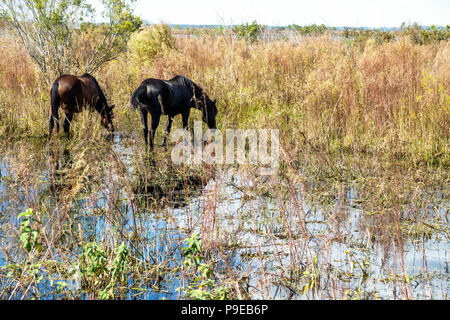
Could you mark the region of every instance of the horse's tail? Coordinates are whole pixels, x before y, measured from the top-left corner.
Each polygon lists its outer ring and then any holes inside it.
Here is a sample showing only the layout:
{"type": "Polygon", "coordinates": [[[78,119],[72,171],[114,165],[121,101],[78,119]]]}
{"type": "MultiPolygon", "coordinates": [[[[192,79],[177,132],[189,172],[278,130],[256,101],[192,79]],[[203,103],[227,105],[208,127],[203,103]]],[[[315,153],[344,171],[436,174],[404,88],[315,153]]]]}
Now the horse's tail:
{"type": "Polygon", "coordinates": [[[133,111],[137,109],[140,106],[138,105],[144,104],[144,99],[143,95],[145,94],[147,89],[146,86],[140,86],[139,88],[135,90],[131,97],[130,102],[130,107],[133,111]]]}
{"type": "Polygon", "coordinates": [[[55,81],[52,86],[50,90],[50,94],[51,102],[50,100],[51,106],[51,110],[54,110],[58,108],[60,103],[60,98],[58,93],[59,87],[59,82],[57,81],[55,81]]]}

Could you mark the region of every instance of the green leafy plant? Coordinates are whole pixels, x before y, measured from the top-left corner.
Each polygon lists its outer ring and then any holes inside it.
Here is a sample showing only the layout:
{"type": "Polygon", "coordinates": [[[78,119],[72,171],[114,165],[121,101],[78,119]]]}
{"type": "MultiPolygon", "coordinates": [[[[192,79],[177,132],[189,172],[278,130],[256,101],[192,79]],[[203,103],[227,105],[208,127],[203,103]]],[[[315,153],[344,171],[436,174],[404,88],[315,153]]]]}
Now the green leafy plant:
{"type": "Polygon", "coordinates": [[[20,241],[23,247],[27,252],[31,252],[34,248],[41,252],[43,246],[38,242],[39,230],[32,227],[32,222],[38,222],[34,217],[38,214],[31,209],[28,209],[24,212],[18,215],[18,219],[24,218],[21,222],[20,229],[20,241]]]}
{"type": "Polygon", "coordinates": [[[195,233],[185,240],[187,246],[183,248],[183,258],[184,256],[183,265],[186,272],[194,274],[193,279],[193,283],[185,288],[179,288],[178,290],[184,289],[187,297],[196,300],[228,300],[232,290],[228,287],[218,285],[214,279],[214,273],[211,264],[201,262],[205,259],[201,251],[202,244],[200,236],[195,233]]]}
{"type": "Polygon", "coordinates": [[[122,283],[126,283],[127,279],[127,266],[128,250],[123,242],[116,250],[115,254],[113,255],[96,243],[88,243],[83,248],[79,268],[84,289],[96,298],[103,299],[111,299],[115,297],[115,288],[122,283]]]}

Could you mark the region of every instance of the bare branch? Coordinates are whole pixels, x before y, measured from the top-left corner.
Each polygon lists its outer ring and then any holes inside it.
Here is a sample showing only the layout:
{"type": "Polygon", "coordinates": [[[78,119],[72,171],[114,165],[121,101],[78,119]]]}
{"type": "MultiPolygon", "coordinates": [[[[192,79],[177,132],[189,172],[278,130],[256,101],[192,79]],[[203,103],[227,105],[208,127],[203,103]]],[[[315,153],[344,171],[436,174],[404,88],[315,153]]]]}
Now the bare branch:
{"type": "Polygon", "coordinates": [[[64,73],[76,73],[93,72],[106,62],[113,60],[125,49],[130,34],[139,28],[141,20],[132,14],[131,4],[136,0],[101,0],[105,8],[105,17],[109,23],[97,25],[90,20],[94,15],[94,10],[88,5],[86,0],[0,0],[0,14],[18,34],[27,52],[46,77],[49,83],[55,77],[64,73]]]}

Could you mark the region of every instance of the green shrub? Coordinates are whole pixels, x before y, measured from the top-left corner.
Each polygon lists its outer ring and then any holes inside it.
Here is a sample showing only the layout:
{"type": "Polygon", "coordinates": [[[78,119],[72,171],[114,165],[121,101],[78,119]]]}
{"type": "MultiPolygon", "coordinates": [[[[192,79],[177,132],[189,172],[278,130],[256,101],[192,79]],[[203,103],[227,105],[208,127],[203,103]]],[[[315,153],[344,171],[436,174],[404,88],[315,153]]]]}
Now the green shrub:
{"type": "Polygon", "coordinates": [[[149,27],[145,27],[138,32],[134,33],[131,38],[128,45],[129,51],[133,59],[138,63],[146,63],[151,64],[156,56],[170,50],[176,49],[175,39],[172,34],[171,28],[166,24],[161,24],[157,25],[153,25],[149,27]]]}
{"type": "Polygon", "coordinates": [[[256,21],[254,21],[250,24],[247,23],[236,26],[233,27],[234,34],[235,33],[239,39],[245,39],[246,41],[250,41],[250,43],[254,43],[258,38],[261,33],[267,28],[263,25],[259,25],[256,21]]]}
{"type": "Polygon", "coordinates": [[[298,32],[303,35],[315,36],[324,34],[328,29],[324,24],[320,25],[313,24],[311,25],[301,26],[294,24],[293,25],[289,25],[287,28],[298,32]]]}
{"type": "Polygon", "coordinates": [[[411,25],[407,25],[403,23],[399,31],[404,34],[410,38],[414,43],[422,45],[425,44],[429,44],[446,40],[450,38],[450,27],[448,24],[445,28],[443,27],[437,27],[433,25],[429,27],[424,28],[419,25],[415,23],[411,25]]]}

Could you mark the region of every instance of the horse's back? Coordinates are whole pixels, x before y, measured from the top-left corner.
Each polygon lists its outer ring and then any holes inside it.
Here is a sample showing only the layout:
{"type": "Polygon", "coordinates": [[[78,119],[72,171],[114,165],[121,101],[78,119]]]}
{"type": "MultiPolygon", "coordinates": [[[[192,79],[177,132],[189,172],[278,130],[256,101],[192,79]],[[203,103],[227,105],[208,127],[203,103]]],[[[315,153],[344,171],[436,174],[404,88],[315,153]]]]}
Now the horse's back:
{"type": "Polygon", "coordinates": [[[139,85],[142,86],[146,86],[146,87],[158,90],[162,90],[166,85],[165,81],[160,79],[150,78],[145,80],[139,85]]]}
{"type": "Polygon", "coordinates": [[[83,75],[85,76],[79,77],[81,84],[83,97],[89,104],[93,104],[99,99],[101,94],[99,86],[97,82],[92,76],[88,75],[83,75]]]}
{"type": "Polygon", "coordinates": [[[178,114],[189,108],[190,101],[192,97],[192,88],[184,76],[176,76],[169,80],[164,80],[152,78],[147,79],[142,82],[136,92],[145,92],[145,97],[140,98],[141,101],[146,102],[150,112],[152,108],[161,109],[159,98],[161,98],[163,114],[174,115],[178,114]]]}
{"type": "Polygon", "coordinates": [[[165,81],[170,83],[173,85],[175,85],[183,87],[189,87],[190,85],[191,80],[185,76],[180,75],[177,75],[172,78],[172,79],[165,81]]]}
{"type": "Polygon", "coordinates": [[[64,93],[68,91],[71,91],[72,89],[80,86],[80,82],[78,78],[79,77],[68,75],[62,75],[55,80],[55,83],[58,83],[59,91],[60,93],[64,93]]]}
{"type": "Polygon", "coordinates": [[[54,82],[58,84],[57,88],[58,92],[57,93],[61,102],[61,106],[65,111],[70,112],[79,112],[79,108],[77,106],[77,102],[82,101],[82,86],[80,81],[77,77],[69,75],[62,75],[54,82]]]}
{"type": "Polygon", "coordinates": [[[58,92],[61,102],[61,106],[66,112],[77,113],[82,111],[84,106],[88,105],[93,106],[100,96],[99,89],[96,80],[90,75],[87,74],[80,77],[71,75],[62,75],[54,82],[58,84],[58,92]]]}
{"type": "Polygon", "coordinates": [[[184,76],[178,75],[169,80],[165,80],[152,78],[149,78],[143,81],[140,85],[141,86],[145,86],[157,89],[165,89],[166,87],[175,88],[178,90],[182,89],[182,88],[186,87],[190,88],[189,82],[190,80],[184,76]]]}
{"type": "Polygon", "coordinates": [[[149,99],[156,98],[160,95],[164,101],[168,100],[170,97],[170,88],[167,82],[163,80],[151,78],[150,78],[143,81],[140,86],[141,88],[142,86],[146,87],[147,98],[149,99]]]}

